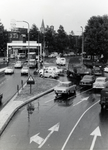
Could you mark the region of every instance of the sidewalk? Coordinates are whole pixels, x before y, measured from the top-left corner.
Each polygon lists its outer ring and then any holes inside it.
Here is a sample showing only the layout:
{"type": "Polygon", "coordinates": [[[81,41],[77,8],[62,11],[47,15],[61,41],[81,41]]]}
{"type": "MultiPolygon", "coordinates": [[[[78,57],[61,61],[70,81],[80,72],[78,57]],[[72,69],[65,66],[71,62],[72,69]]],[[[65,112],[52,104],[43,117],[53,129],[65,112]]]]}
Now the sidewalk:
{"type": "Polygon", "coordinates": [[[29,85],[25,84],[25,88],[24,86],[19,92],[19,94],[17,93],[7,104],[0,112],[0,136],[10,121],[11,119],[19,109],[28,103],[37,99],[40,97],[41,97],[53,91],[54,85],[55,87],[58,83],[58,81],[49,79],[48,78],[44,78],[36,77],[35,79],[35,83],[36,84],[32,85],[32,92],[30,95],[30,89],[29,85]],[[46,90],[47,88],[47,92],[46,90]]]}

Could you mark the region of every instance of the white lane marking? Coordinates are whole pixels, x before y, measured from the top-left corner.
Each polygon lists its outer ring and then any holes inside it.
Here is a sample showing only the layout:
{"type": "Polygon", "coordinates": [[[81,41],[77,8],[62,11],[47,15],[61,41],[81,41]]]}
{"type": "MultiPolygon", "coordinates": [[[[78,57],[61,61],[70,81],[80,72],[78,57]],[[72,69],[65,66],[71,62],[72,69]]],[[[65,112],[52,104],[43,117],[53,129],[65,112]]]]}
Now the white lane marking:
{"type": "Polygon", "coordinates": [[[82,100],[72,106],[75,106],[79,104],[84,101],[88,100],[89,97],[86,97],[82,99],[82,100]]]}
{"type": "Polygon", "coordinates": [[[101,134],[99,126],[89,135],[95,136],[93,138],[93,139],[90,149],[91,150],[95,149],[94,148],[95,143],[97,138],[97,136],[101,136],[101,134]]]}
{"type": "Polygon", "coordinates": [[[77,126],[85,114],[94,106],[100,102],[98,101],[95,103],[86,110],[81,116],[78,120],[77,122],[72,129],[65,142],[61,149],[61,150],[65,150],[64,149],[66,146],[69,140],[77,126]]]}
{"type": "Polygon", "coordinates": [[[53,132],[57,131],[55,132],[59,131],[59,129],[60,123],[58,123],[56,124],[49,129],[47,129],[51,132],[45,137],[47,138],[44,139],[38,135],[41,133],[39,133],[31,137],[30,138],[30,143],[32,143],[32,141],[33,141],[39,145],[38,148],[41,148],[45,143],[48,139],[53,133],[53,132]]]}
{"type": "Polygon", "coordinates": [[[54,100],[54,99],[50,100],[45,102],[46,103],[48,103],[54,100]]]}
{"type": "Polygon", "coordinates": [[[58,123],[49,129],[47,130],[51,131],[44,140],[39,146],[38,148],[41,148],[45,143],[51,135],[51,133],[52,135],[54,131],[59,131],[59,129],[60,123],[58,123]]]}

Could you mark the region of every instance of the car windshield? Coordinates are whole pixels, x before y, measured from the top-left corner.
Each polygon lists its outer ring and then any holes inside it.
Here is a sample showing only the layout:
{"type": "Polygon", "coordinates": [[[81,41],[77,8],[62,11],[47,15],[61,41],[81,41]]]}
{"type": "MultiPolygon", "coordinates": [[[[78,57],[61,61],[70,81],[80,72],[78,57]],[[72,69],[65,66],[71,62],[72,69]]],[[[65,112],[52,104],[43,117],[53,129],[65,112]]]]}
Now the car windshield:
{"type": "Polygon", "coordinates": [[[21,64],[21,61],[17,61],[16,63],[21,64]]]}
{"type": "Polygon", "coordinates": [[[85,76],[82,78],[88,80],[92,79],[92,76],[85,76]]]}
{"type": "Polygon", "coordinates": [[[60,87],[69,87],[70,85],[70,83],[62,83],[61,82],[60,87]]]}
{"type": "Polygon", "coordinates": [[[105,82],[105,79],[96,79],[97,82],[105,82]]]}
{"type": "Polygon", "coordinates": [[[23,69],[28,69],[28,67],[26,66],[24,66],[23,69]]]}

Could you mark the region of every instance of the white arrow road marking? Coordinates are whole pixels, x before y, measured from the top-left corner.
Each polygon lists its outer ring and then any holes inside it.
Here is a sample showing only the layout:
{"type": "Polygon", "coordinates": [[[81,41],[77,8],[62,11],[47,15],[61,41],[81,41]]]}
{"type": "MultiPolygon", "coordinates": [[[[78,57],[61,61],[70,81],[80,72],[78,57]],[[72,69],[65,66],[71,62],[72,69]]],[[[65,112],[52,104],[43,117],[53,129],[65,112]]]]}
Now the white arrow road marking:
{"type": "Polygon", "coordinates": [[[85,114],[94,106],[100,102],[98,100],[97,102],[90,106],[80,117],[73,128],[72,129],[65,142],[62,148],[61,149],[61,150],[65,150],[64,149],[66,146],[69,140],[77,126],[85,114]]]}
{"type": "Polygon", "coordinates": [[[97,127],[90,135],[94,136],[90,149],[91,150],[95,149],[94,148],[95,142],[96,142],[97,136],[101,136],[101,133],[99,127],[97,127]]]}
{"type": "Polygon", "coordinates": [[[30,143],[33,141],[36,143],[40,145],[43,141],[44,139],[37,135],[41,134],[39,133],[35,135],[30,138],[30,143]]]}
{"type": "Polygon", "coordinates": [[[39,148],[41,148],[45,143],[54,131],[58,131],[59,129],[60,123],[58,123],[49,129],[47,130],[52,131],[47,135],[48,136],[44,139],[37,135],[41,134],[39,133],[35,135],[30,138],[30,143],[33,141],[39,145],[38,149],[39,148]]]}
{"type": "Polygon", "coordinates": [[[85,97],[87,98],[83,98],[82,100],[72,106],[75,106],[79,104],[84,101],[88,100],[89,97],[85,97]]]}
{"type": "Polygon", "coordinates": [[[44,140],[39,146],[38,148],[41,148],[51,135],[54,131],[58,131],[59,129],[60,123],[58,123],[49,129],[47,130],[51,131],[44,140]]]}

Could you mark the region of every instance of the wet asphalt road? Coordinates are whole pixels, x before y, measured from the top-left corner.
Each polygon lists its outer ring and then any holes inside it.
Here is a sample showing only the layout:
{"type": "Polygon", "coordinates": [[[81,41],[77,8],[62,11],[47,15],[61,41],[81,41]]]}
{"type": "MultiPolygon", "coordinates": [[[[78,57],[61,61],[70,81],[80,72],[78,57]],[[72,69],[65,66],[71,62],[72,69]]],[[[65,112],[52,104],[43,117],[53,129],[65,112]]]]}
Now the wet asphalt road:
{"type": "Polygon", "coordinates": [[[0,150],[29,150],[33,149],[52,150],[92,150],[90,147],[93,146],[93,150],[100,150],[104,150],[108,149],[108,141],[107,143],[108,135],[108,130],[107,128],[108,124],[108,120],[107,122],[108,115],[104,114],[101,113],[101,111],[99,103],[100,96],[99,94],[95,94],[95,100],[92,99],[92,92],[88,90],[88,91],[81,93],[77,92],[77,96],[70,99],[69,104],[68,106],[64,103],[54,102],[55,93],[53,92],[48,95],[47,95],[32,103],[35,109],[32,111],[28,111],[26,106],[21,109],[12,120],[7,128],[1,137],[0,144],[0,150]],[[94,145],[93,144],[94,135],[90,135],[91,133],[97,129],[98,128],[99,130],[97,133],[101,132],[101,136],[97,136],[94,145]]]}
{"type": "MultiPolygon", "coordinates": [[[[54,102],[55,94],[53,92],[31,103],[33,104],[34,110],[28,111],[28,106],[23,107],[14,117],[2,135],[0,139],[0,150],[36,150],[40,149],[45,150],[107,150],[108,148],[108,113],[102,113],[99,103],[100,98],[100,94],[93,94],[92,91],[83,91],[82,89],[81,94],[78,90],[76,97],[72,97],[67,105],[64,103],[54,102]],[[95,97],[95,99],[92,98],[95,97]]],[[[68,79],[61,76],[60,81],[65,81],[68,79]]]]}
{"type": "Polygon", "coordinates": [[[24,84],[25,83],[27,79],[27,76],[21,77],[20,70],[21,69],[15,69],[15,73],[11,75],[5,75],[5,79],[0,85],[0,93],[3,93],[3,97],[2,102],[3,103],[1,107],[5,105],[12,97],[17,91],[17,85],[18,85],[20,89],[21,85],[21,81],[22,79],[24,84]]]}

